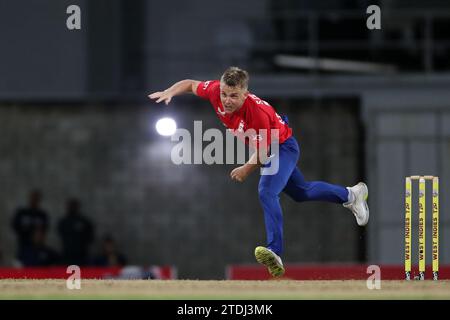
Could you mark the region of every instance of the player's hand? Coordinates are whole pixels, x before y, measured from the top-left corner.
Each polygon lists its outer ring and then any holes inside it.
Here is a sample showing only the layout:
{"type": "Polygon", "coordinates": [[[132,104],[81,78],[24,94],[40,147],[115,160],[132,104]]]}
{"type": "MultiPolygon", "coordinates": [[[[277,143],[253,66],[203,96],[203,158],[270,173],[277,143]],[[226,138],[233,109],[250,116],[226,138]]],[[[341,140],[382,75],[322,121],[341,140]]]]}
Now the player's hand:
{"type": "Polygon", "coordinates": [[[230,174],[231,179],[239,182],[243,182],[248,176],[250,172],[249,172],[245,166],[241,166],[232,170],[230,174]]]}
{"type": "Polygon", "coordinates": [[[173,96],[170,90],[167,90],[163,91],[155,92],[147,96],[151,99],[156,100],[155,102],[158,103],[164,101],[167,106],[170,102],[173,96]]]}

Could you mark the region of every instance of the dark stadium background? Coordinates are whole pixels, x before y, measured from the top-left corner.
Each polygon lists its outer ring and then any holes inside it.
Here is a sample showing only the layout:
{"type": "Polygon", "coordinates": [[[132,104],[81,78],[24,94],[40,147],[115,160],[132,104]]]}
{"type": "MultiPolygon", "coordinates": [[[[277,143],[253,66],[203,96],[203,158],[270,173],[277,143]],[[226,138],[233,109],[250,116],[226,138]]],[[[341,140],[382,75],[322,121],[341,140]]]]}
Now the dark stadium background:
{"type": "MultiPolygon", "coordinates": [[[[288,115],[296,137],[302,145],[301,168],[309,180],[324,180],[350,187],[361,180],[368,184],[371,219],[367,228],[358,228],[351,213],[340,206],[326,203],[295,203],[282,195],[285,226],[285,264],[349,265],[372,264],[402,266],[404,250],[404,176],[414,174],[438,175],[441,182],[441,265],[450,264],[450,220],[447,212],[450,186],[450,60],[450,3],[446,1],[393,0],[389,1],[301,0],[192,1],[50,0],[1,0],[0,8],[0,265],[5,268],[20,267],[16,257],[17,241],[11,225],[16,208],[26,205],[30,191],[37,188],[43,195],[42,206],[50,217],[46,243],[59,253],[62,245],[57,226],[65,211],[66,199],[79,198],[83,214],[93,222],[95,233],[89,255],[96,256],[104,235],[110,235],[127,260],[126,265],[143,266],[173,266],[181,279],[224,279],[229,265],[256,265],[253,254],[254,247],[265,243],[263,215],[258,202],[256,174],[243,185],[236,185],[227,177],[233,165],[173,165],[170,160],[171,139],[157,135],[153,125],[162,116],[172,116],[181,128],[191,128],[194,120],[202,120],[204,128],[222,127],[206,101],[187,96],[175,98],[167,108],[149,101],[146,95],[185,78],[203,80],[216,79],[227,66],[235,65],[250,71],[250,91],[271,103],[279,113],[288,115]],[[82,12],[82,30],[68,30],[66,7],[77,4],[82,12]],[[381,30],[368,30],[366,7],[374,4],[381,7],[381,30]],[[301,66],[285,57],[301,57],[305,63],[301,66]],[[349,68],[351,62],[359,62],[356,68],[349,68]]],[[[413,252],[417,252],[417,238],[413,238],[413,252]]]]}

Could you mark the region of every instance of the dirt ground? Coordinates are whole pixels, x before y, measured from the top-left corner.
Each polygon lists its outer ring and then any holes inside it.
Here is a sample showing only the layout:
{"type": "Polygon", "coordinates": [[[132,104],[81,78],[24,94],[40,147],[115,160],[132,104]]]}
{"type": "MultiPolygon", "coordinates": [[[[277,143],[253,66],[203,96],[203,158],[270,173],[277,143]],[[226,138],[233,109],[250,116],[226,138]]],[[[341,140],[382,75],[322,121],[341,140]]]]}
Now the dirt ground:
{"type": "Polygon", "coordinates": [[[291,280],[255,281],[220,281],[184,280],[81,280],[81,289],[67,289],[66,280],[13,280],[5,279],[0,281],[0,299],[160,299],[164,300],[175,299],[199,299],[203,300],[220,299],[267,299],[271,300],[310,299],[450,299],[450,281],[381,281],[381,289],[368,290],[366,281],[295,281],[291,280]]]}

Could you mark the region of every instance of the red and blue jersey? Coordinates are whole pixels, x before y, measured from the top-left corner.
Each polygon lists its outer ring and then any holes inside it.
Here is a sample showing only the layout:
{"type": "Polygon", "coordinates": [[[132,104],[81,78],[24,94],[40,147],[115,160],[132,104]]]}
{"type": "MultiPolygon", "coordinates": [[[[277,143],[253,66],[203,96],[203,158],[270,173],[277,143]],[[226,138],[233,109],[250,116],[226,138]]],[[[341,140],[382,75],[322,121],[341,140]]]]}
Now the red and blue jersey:
{"type": "Polygon", "coordinates": [[[284,120],[278,115],[270,104],[254,95],[250,93],[241,108],[230,114],[226,113],[220,98],[220,81],[216,80],[200,82],[197,88],[197,95],[202,98],[209,100],[221,122],[234,134],[239,137],[244,136],[249,139],[243,139],[246,144],[250,142],[253,147],[258,147],[261,141],[265,141],[266,148],[270,145],[272,141],[278,140],[280,144],[286,141],[292,134],[292,130],[284,120]]]}

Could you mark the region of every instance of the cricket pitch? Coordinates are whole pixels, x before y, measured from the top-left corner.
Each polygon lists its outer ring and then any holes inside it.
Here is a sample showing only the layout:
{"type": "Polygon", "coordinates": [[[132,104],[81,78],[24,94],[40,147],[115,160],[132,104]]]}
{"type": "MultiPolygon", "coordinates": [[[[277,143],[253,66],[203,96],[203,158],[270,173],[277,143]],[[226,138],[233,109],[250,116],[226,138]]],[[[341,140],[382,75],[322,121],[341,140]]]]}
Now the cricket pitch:
{"type": "Polygon", "coordinates": [[[450,281],[395,281],[381,280],[381,289],[367,289],[366,281],[358,280],[306,281],[283,280],[261,281],[235,281],[175,280],[81,280],[81,289],[68,289],[64,279],[42,280],[24,280],[2,279],[0,283],[0,299],[126,299],[178,300],[185,299],[193,300],[260,299],[279,300],[322,299],[441,299],[450,299],[450,281]]]}

